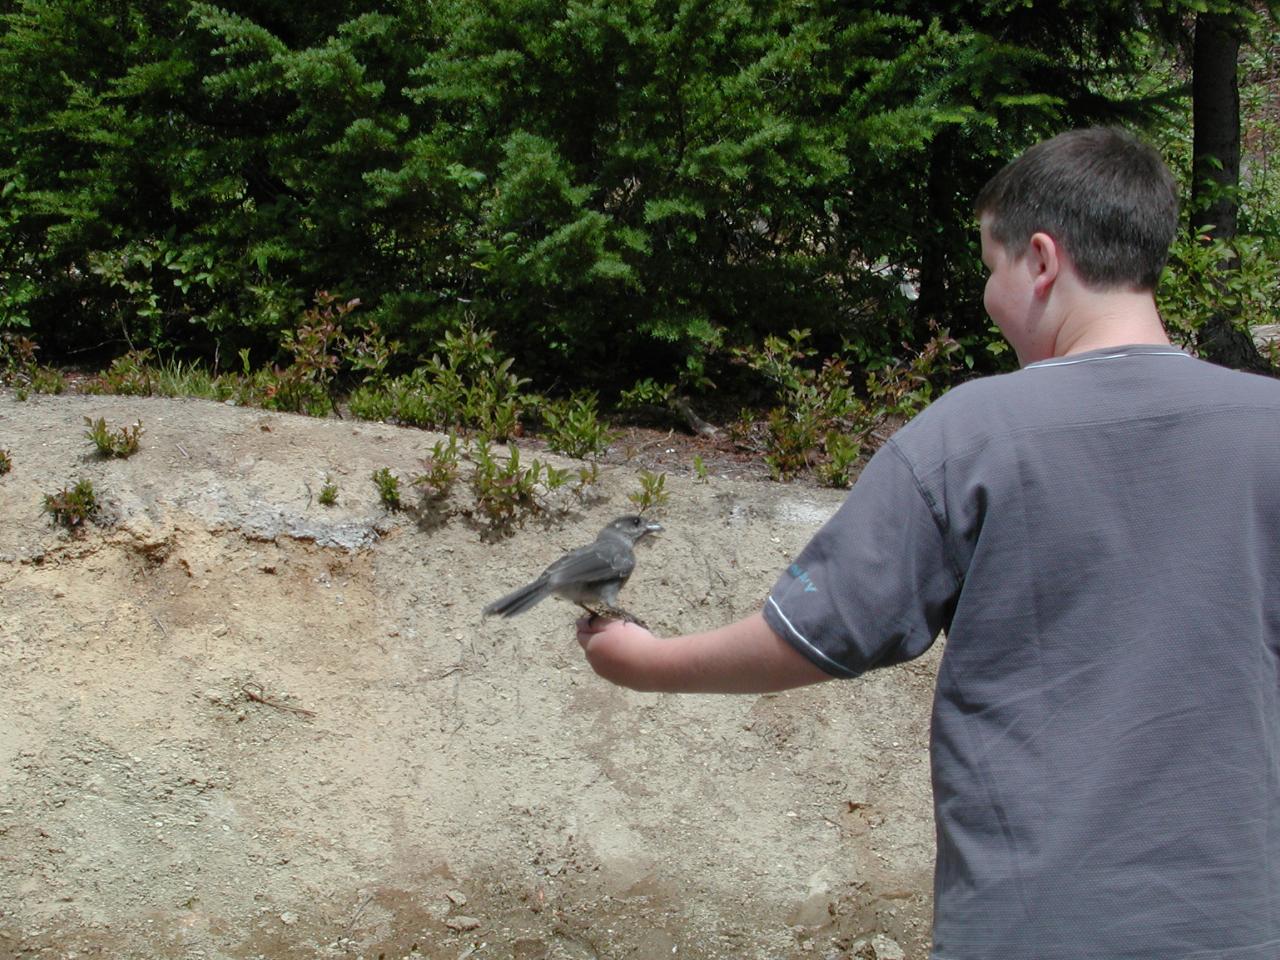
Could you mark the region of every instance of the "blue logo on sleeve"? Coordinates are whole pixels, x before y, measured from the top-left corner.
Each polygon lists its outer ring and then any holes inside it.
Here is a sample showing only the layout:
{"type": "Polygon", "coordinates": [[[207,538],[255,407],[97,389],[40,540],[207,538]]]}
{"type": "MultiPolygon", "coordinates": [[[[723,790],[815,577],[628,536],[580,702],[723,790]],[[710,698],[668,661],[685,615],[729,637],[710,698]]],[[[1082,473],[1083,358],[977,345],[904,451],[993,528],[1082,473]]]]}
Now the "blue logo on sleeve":
{"type": "Polygon", "coordinates": [[[789,573],[803,584],[805,593],[817,592],[818,588],[814,585],[808,572],[793,562],[788,569],[789,573]]]}

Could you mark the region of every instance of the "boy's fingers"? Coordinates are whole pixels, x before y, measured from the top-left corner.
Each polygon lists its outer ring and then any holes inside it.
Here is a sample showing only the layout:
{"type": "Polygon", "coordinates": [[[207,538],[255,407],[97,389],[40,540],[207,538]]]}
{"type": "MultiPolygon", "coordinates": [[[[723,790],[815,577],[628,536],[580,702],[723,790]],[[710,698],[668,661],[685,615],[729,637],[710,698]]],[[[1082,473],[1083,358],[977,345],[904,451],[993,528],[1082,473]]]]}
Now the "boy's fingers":
{"type": "Polygon", "coordinates": [[[576,624],[578,641],[585,648],[594,636],[604,631],[611,622],[608,618],[600,617],[596,615],[590,615],[577,619],[576,624]]]}

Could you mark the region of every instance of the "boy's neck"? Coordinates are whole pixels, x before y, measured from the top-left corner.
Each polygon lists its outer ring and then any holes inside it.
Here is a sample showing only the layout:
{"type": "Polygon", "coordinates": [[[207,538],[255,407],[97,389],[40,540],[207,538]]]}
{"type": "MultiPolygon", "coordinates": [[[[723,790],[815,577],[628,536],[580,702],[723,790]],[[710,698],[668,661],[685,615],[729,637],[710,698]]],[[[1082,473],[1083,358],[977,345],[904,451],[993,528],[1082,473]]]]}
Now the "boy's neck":
{"type": "Polygon", "coordinates": [[[1052,353],[1052,357],[1061,357],[1084,352],[1136,344],[1170,345],[1151,291],[1108,291],[1091,293],[1074,304],[1059,326],[1052,353]]]}

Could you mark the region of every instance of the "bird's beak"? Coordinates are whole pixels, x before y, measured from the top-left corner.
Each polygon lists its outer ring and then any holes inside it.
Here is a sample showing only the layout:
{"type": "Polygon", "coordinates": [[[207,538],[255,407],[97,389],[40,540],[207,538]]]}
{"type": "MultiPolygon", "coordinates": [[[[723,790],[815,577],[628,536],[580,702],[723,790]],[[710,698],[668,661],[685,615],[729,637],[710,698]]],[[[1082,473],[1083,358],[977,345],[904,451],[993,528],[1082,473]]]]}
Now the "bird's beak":
{"type": "Polygon", "coordinates": [[[661,524],[656,521],[647,521],[645,527],[645,532],[658,532],[664,529],[661,524]]]}

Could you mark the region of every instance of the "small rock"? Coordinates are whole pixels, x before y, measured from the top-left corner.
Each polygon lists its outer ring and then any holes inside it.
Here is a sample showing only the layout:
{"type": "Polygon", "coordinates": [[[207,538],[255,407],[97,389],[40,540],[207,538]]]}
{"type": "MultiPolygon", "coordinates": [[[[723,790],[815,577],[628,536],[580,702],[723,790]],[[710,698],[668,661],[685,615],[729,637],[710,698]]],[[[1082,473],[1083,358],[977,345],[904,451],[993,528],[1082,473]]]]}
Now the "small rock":
{"type": "Polygon", "coordinates": [[[516,940],[513,945],[513,954],[514,960],[541,960],[548,956],[549,950],[548,945],[540,939],[528,937],[524,937],[516,940]]]}
{"type": "Polygon", "coordinates": [[[459,907],[464,906],[467,902],[467,898],[462,892],[455,890],[451,890],[446,893],[446,897],[450,900],[453,905],[459,907]]]}
{"type": "Polygon", "coordinates": [[[476,918],[460,915],[446,918],[445,923],[448,928],[452,930],[461,932],[475,930],[481,926],[481,921],[476,918]]]}
{"type": "Polygon", "coordinates": [[[878,933],[869,938],[860,938],[855,941],[848,956],[853,960],[905,960],[905,951],[898,943],[883,933],[878,933]]]}
{"type": "Polygon", "coordinates": [[[298,918],[296,914],[292,912],[285,912],[280,915],[280,919],[283,924],[287,926],[292,926],[298,922],[298,918]]]}

